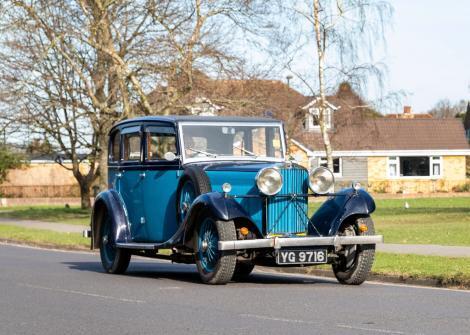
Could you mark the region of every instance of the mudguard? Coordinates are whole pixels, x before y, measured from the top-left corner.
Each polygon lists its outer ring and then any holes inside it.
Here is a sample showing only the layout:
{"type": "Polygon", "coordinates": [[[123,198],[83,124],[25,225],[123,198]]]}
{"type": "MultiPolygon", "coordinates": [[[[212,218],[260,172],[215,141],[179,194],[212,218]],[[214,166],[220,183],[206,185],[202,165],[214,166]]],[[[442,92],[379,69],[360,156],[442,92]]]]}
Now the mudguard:
{"type": "Polygon", "coordinates": [[[208,192],[210,193],[205,193],[197,197],[192,204],[184,222],[185,228],[185,236],[190,235],[193,227],[197,220],[196,220],[202,211],[208,210],[211,212],[215,219],[225,221],[237,219],[244,219],[248,221],[255,233],[259,233],[259,232],[255,224],[247,213],[237,201],[229,196],[227,198],[222,192],[208,192]]]}
{"type": "Polygon", "coordinates": [[[98,194],[95,200],[92,212],[91,220],[92,240],[92,249],[99,248],[99,244],[101,237],[101,226],[105,214],[109,215],[111,218],[115,241],[118,243],[122,243],[131,242],[131,238],[126,211],[122,200],[118,192],[112,189],[105,191],[98,194]]]}
{"type": "MultiPolygon", "coordinates": [[[[331,236],[336,235],[342,223],[351,217],[358,216],[367,216],[374,212],[376,207],[373,199],[366,191],[362,190],[355,191],[352,187],[341,191],[332,198],[325,201],[312,217],[311,221],[322,236],[331,236]]],[[[309,225],[308,235],[318,236],[318,234],[314,228],[309,225]]]]}

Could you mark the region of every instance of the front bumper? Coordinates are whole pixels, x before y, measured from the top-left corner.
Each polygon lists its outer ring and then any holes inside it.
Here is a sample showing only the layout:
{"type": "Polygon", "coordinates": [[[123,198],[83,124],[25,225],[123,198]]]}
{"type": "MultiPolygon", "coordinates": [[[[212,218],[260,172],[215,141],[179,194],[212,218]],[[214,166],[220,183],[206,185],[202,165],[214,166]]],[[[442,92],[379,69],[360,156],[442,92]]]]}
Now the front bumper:
{"type": "Polygon", "coordinates": [[[263,239],[242,240],[228,241],[219,241],[218,246],[219,250],[239,250],[252,249],[269,248],[280,249],[284,247],[305,247],[328,246],[340,247],[344,245],[367,244],[374,244],[383,243],[383,235],[371,235],[369,236],[340,236],[318,237],[296,237],[288,238],[278,237],[263,239]]]}

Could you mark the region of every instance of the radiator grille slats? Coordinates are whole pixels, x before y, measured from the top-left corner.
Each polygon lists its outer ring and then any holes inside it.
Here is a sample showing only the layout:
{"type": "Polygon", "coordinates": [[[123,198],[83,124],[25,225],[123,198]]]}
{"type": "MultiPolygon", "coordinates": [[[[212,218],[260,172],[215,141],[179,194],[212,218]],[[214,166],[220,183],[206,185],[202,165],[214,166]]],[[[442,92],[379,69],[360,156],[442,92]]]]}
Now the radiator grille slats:
{"type": "MultiPolygon", "coordinates": [[[[307,220],[304,213],[307,213],[308,207],[308,198],[302,197],[293,199],[284,197],[277,197],[275,196],[268,199],[267,212],[267,232],[271,234],[296,233],[301,233],[307,230],[306,226],[307,220]]],[[[280,170],[284,183],[279,195],[296,194],[303,194],[307,193],[307,182],[308,172],[304,169],[292,167],[294,168],[285,168],[280,170]]]]}

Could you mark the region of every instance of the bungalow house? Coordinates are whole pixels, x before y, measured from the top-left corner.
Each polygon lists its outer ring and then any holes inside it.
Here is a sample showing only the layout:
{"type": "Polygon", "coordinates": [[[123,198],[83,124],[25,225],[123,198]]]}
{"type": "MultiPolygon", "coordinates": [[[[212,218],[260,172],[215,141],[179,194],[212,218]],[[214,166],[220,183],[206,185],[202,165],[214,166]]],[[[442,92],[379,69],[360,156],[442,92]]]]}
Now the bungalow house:
{"type": "MultiPolygon", "coordinates": [[[[345,186],[353,181],[359,181],[371,191],[383,193],[414,193],[447,192],[466,182],[466,156],[470,154],[470,150],[462,123],[460,119],[436,119],[425,117],[413,117],[410,108],[405,107],[403,118],[399,116],[388,118],[357,118],[348,113],[341,115],[339,108],[330,104],[327,113],[329,133],[333,149],[334,171],[338,187],[345,186]],[[334,125],[335,119],[342,125],[334,125]]],[[[306,121],[304,129],[291,139],[291,151],[295,158],[310,168],[326,165],[325,152],[318,125],[306,121]]],[[[303,107],[308,121],[316,113],[315,100],[303,107]]]]}

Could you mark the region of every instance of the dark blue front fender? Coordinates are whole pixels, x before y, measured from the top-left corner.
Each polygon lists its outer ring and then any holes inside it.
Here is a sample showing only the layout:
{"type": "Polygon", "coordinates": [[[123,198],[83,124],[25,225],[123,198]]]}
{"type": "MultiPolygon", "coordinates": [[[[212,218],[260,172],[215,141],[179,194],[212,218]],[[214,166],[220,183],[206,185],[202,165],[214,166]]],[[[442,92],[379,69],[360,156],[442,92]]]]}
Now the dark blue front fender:
{"type": "Polygon", "coordinates": [[[131,238],[126,211],[125,212],[125,207],[119,193],[112,189],[99,193],[95,200],[91,217],[92,243],[92,248],[99,248],[99,244],[101,237],[101,227],[106,215],[110,217],[114,234],[115,241],[121,243],[131,242],[131,238]]]}
{"type": "MultiPolygon", "coordinates": [[[[324,202],[320,208],[316,211],[311,219],[311,221],[322,236],[332,236],[336,234],[343,223],[349,218],[357,216],[367,216],[374,212],[376,207],[373,199],[366,191],[362,190],[355,191],[354,189],[350,188],[341,191],[332,198],[324,202]]],[[[313,228],[309,226],[309,235],[319,235],[313,228]]]]}
{"type": "Polygon", "coordinates": [[[238,219],[244,219],[250,222],[253,229],[257,229],[255,223],[251,220],[250,216],[237,201],[229,196],[227,198],[223,193],[217,192],[211,192],[200,195],[196,198],[192,204],[185,221],[185,235],[189,236],[195,223],[196,223],[198,216],[205,211],[209,211],[216,220],[228,221],[238,219]]]}

